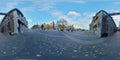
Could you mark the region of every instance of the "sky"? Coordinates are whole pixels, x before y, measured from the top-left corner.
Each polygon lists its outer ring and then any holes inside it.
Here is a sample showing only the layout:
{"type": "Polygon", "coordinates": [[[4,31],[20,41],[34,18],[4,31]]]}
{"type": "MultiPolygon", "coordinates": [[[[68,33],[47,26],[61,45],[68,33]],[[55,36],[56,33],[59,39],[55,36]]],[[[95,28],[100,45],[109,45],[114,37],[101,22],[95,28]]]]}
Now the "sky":
{"type": "MultiPolygon", "coordinates": [[[[104,10],[109,13],[120,12],[120,0],[102,0],[104,1],[100,0],[0,0],[0,12],[2,12],[6,13],[12,9],[17,8],[23,13],[27,20],[30,28],[32,26],[35,24],[42,24],[46,22],[48,22],[55,21],[55,22],[61,19],[62,18],[66,19],[67,20],[72,24],[74,24],[81,28],[85,29],[89,29],[89,24],[91,23],[93,15],[94,17],[96,13],[101,10],[104,10]]],[[[117,16],[112,16],[117,26],[119,23],[120,19],[120,15],[115,15],[117,16]]],[[[0,15],[0,20],[3,20],[1,19],[5,16],[0,15]]]]}

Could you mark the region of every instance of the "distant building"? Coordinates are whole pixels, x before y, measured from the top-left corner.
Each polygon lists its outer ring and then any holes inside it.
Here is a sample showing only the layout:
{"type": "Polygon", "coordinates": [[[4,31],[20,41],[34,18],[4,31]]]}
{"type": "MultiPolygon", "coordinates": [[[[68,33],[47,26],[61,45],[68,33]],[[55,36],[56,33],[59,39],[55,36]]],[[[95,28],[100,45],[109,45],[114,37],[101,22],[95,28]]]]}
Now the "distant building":
{"type": "Polygon", "coordinates": [[[110,34],[115,32],[117,29],[117,27],[114,21],[110,15],[106,12],[102,10],[100,11],[94,16],[92,21],[90,25],[89,24],[90,28],[90,31],[93,32],[100,37],[106,36],[110,35],[110,34]]]}
{"type": "Polygon", "coordinates": [[[14,34],[21,33],[26,30],[28,29],[28,22],[27,22],[25,17],[24,16],[21,11],[15,8],[16,9],[13,9],[6,14],[1,22],[0,27],[0,31],[3,33],[7,34],[11,34],[16,33],[14,34]]]}

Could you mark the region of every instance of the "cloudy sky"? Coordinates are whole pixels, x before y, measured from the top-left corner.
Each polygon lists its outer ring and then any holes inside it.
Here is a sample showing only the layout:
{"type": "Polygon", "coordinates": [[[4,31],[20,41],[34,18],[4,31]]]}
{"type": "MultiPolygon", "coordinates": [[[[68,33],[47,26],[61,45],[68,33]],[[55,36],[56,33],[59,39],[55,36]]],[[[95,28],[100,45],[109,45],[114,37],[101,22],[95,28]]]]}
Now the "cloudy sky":
{"type": "MultiPolygon", "coordinates": [[[[100,0],[23,0],[17,1],[19,0],[0,0],[0,12],[4,12],[6,13],[10,10],[14,8],[18,8],[24,15],[28,21],[29,22],[29,26],[31,26],[35,24],[41,24],[45,22],[55,21],[55,22],[59,20],[60,18],[64,18],[68,20],[70,22],[77,25],[79,27],[87,29],[89,28],[89,25],[92,20],[92,18],[98,11],[103,10],[107,11],[108,13],[119,12],[120,12],[120,0],[115,0],[117,1],[111,0],[102,0],[104,1],[100,0]]],[[[116,24],[118,25],[118,24],[120,20],[120,16],[118,14],[117,16],[113,16],[113,20],[114,19],[116,24]]],[[[4,17],[0,15],[0,20],[4,17]]]]}

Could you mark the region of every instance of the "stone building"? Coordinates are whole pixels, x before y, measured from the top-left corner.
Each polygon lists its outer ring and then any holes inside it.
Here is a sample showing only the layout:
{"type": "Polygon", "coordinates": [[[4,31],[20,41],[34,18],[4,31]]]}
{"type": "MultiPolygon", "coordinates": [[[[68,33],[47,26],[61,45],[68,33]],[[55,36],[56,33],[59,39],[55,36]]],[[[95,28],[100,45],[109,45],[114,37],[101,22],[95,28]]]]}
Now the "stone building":
{"type": "Polygon", "coordinates": [[[28,29],[28,22],[27,22],[25,17],[24,16],[21,11],[15,8],[15,9],[10,10],[4,17],[2,21],[1,22],[0,27],[0,31],[5,34],[14,34],[21,33],[26,30],[28,29]]]}
{"type": "Polygon", "coordinates": [[[107,36],[113,33],[117,30],[117,27],[114,21],[110,15],[106,12],[102,10],[100,11],[94,16],[92,21],[90,25],[89,24],[90,28],[90,31],[93,32],[100,37],[107,36]]]}

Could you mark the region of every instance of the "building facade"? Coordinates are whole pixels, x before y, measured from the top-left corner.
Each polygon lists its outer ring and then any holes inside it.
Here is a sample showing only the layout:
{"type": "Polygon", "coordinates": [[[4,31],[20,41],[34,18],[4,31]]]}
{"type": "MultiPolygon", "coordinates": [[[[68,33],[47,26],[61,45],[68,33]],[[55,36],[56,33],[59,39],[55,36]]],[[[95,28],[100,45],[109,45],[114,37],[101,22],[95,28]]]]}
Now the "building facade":
{"type": "Polygon", "coordinates": [[[90,28],[90,31],[93,32],[100,37],[107,36],[115,32],[116,30],[117,32],[117,27],[114,21],[110,15],[106,12],[102,10],[100,11],[94,16],[92,21],[90,25],[89,24],[90,28]]]}
{"type": "Polygon", "coordinates": [[[28,22],[27,22],[25,17],[24,16],[21,11],[15,8],[16,9],[13,9],[6,14],[1,22],[0,27],[0,31],[5,34],[11,34],[15,33],[15,34],[24,32],[24,31],[28,29],[28,22]]]}
{"type": "Polygon", "coordinates": [[[120,20],[119,23],[118,29],[120,32],[120,20]]]}

